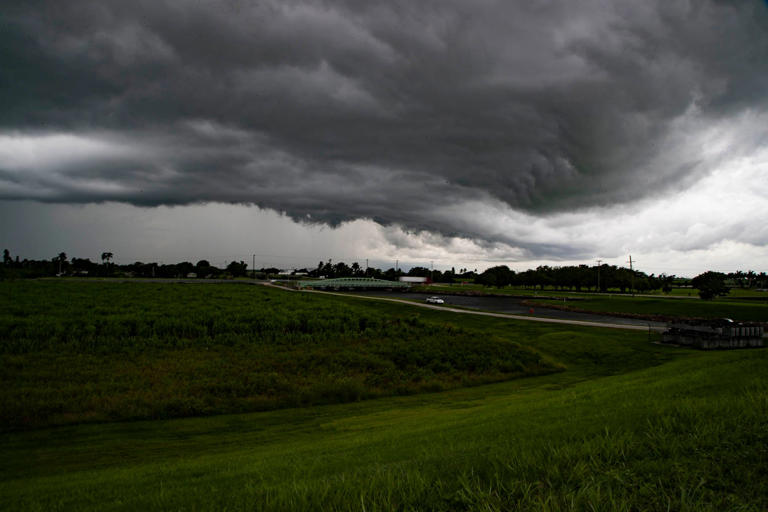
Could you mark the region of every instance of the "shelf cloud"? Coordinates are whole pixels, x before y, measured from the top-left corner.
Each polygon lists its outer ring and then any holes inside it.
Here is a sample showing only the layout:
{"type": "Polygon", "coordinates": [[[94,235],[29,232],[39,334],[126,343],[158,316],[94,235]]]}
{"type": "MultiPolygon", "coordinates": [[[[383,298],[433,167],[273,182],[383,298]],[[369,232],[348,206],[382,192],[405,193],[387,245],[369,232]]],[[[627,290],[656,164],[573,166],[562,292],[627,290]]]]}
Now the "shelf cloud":
{"type": "MultiPolygon", "coordinates": [[[[751,157],[768,142],[768,9],[765,2],[712,0],[481,1],[364,2],[360,1],[107,1],[8,2],[0,27],[3,55],[0,84],[0,199],[68,203],[120,202],[145,207],[207,203],[244,203],[281,212],[301,223],[337,224],[367,218],[381,225],[510,247],[511,253],[537,257],[567,258],[588,255],[604,245],[593,237],[561,237],[571,222],[591,225],[598,219],[685,191],[728,168],[751,157]]],[[[698,234],[674,245],[701,248],[718,241],[698,234]]],[[[749,236],[749,243],[767,243],[765,230],[749,236]]]]}

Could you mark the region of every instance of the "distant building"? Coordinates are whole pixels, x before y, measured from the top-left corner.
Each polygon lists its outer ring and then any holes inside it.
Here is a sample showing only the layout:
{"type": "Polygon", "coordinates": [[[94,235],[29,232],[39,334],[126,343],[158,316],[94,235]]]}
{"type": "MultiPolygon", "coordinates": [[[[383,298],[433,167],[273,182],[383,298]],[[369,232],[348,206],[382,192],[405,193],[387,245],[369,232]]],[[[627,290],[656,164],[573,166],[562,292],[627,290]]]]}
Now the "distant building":
{"type": "Polygon", "coordinates": [[[398,278],[400,282],[411,283],[419,284],[420,283],[428,283],[429,279],[427,277],[409,276],[402,276],[398,278]]]}
{"type": "Polygon", "coordinates": [[[668,329],[662,335],[662,342],[690,347],[704,350],[744,348],[756,348],[764,346],[764,326],[757,323],[744,323],[734,322],[729,319],[718,319],[720,320],[678,322],[668,323],[668,329]]]}
{"type": "Polygon", "coordinates": [[[408,289],[410,285],[407,283],[369,278],[346,278],[322,279],[316,280],[296,280],[296,287],[299,289],[323,289],[344,290],[367,289],[408,289]]]}

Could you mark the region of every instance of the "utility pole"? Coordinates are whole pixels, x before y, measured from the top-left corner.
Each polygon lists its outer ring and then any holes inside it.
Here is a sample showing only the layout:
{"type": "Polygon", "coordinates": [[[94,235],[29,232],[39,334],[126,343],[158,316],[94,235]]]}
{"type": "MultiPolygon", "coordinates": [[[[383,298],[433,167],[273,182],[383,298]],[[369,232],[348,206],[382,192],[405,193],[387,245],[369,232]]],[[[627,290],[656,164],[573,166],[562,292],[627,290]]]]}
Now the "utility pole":
{"type": "Polygon", "coordinates": [[[399,260],[396,259],[396,263],[395,268],[396,272],[399,271],[399,260]]]}
{"type": "Polygon", "coordinates": [[[253,254],[252,257],[252,278],[255,279],[255,254],[253,254]]]}
{"type": "Polygon", "coordinates": [[[597,261],[598,266],[597,267],[597,291],[599,294],[600,288],[600,267],[602,263],[602,261],[603,260],[599,259],[597,261]]]}
{"type": "Polygon", "coordinates": [[[631,278],[631,285],[630,290],[632,295],[634,296],[634,280],[633,261],[631,255],[629,255],[629,259],[628,261],[630,266],[631,278]]]}
{"type": "Polygon", "coordinates": [[[435,262],[431,261],[431,270],[430,281],[434,282],[434,263],[435,262]]]}
{"type": "Polygon", "coordinates": [[[368,258],[366,258],[366,265],[365,272],[365,276],[368,277],[368,273],[369,263],[368,258]]]}

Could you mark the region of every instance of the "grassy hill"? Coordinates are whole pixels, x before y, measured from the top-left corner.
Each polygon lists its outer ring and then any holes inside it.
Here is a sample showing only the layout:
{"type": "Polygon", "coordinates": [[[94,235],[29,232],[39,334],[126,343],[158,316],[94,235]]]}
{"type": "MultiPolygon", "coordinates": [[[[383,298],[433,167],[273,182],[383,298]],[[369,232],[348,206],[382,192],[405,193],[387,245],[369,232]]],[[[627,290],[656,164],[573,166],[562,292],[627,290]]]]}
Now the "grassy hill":
{"type": "MultiPolygon", "coordinates": [[[[768,397],[768,353],[764,350],[697,352],[652,344],[643,333],[569,327],[555,327],[487,318],[456,318],[437,310],[419,316],[426,325],[454,321],[468,332],[483,332],[487,338],[513,339],[522,347],[564,367],[566,371],[434,393],[387,397],[350,403],[291,408],[256,413],[162,420],[73,425],[5,433],[0,440],[0,502],[6,510],[508,510],[763,510],[768,507],[768,397]]],[[[380,313],[412,315],[407,305],[374,304],[380,313]]]]}

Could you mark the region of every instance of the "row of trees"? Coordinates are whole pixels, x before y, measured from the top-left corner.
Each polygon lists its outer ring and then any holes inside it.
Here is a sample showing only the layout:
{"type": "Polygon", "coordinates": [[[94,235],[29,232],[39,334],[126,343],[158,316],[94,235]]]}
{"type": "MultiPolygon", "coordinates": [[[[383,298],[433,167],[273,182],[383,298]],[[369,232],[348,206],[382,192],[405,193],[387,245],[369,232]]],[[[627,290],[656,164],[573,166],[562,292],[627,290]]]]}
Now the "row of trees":
{"type": "Polygon", "coordinates": [[[642,292],[661,289],[665,291],[670,291],[676,277],[672,275],[647,275],[642,272],[612,265],[603,264],[599,266],[591,266],[586,265],[557,267],[543,266],[517,273],[505,265],[490,268],[476,277],[475,282],[487,286],[501,287],[510,285],[534,289],[539,288],[552,287],[558,290],[580,291],[585,290],[597,290],[605,292],[609,289],[618,289],[622,292],[631,291],[642,292]]]}
{"type": "Polygon", "coordinates": [[[706,272],[691,280],[665,274],[656,275],[607,264],[596,266],[581,265],[556,267],[542,266],[517,273],[505,265],[492,267],[479,274],[462,268],[457,274],[454,268],[443,272],[422,267],[412,267],[407,273],[393,267],[385,271],[369,267],[364,269],[356,262],[351,265],[341,262],[334,263],[329,260],[318,264],[314,270],[302,269],[296,273],[317,277],[333,278],[338,277],[370,277],[382,279],[395,280],[402,276],[416,276],[428,278],[432,282],[452,283],[459,281],[468,281],[491,287],[516,286],[533,289],[553,288],[557,290],[606,292],[610,290],[641,293],[656,290],[670,292],[673,286],[683,285],[698,289],[702,298],[708,299],[727,294],[730,286],[749,287],[768,287],[768,276],[765,272],[757,273],[753,271],[726,274],[714,272],[706,272]]]}
{"type": "Polygon", "coordinates": [[[734,286],[741,288],[768,288],[768,275],[764,272],[757,273],[751,270],[746,272],[740,271],[724,274],[723,273],[724,278],[734,286]]]}
{"type": "Polygon", "coordinates": [[[505,266],[497,266],[488,269],[475,278],[475,282],[487,286],[518,286],[543,289],[548,286],[561,290],[594,290],[604,292],[610,289],[618,289],[622,292],[630,291],[643,292],[654,290],[671,291],[673,285],[684,285],[697,289],[701,298],[709,300],[719,296],[727,295],[732,287],[747,288],[768,288],[768,275],[764,272],[757,273],[753,271],[744,272],[724,273],[708,271],[689,280],[666,274],[650,275],[635,270],[605,264],[591,267],[586,265],[557,267],[541,266],[533,270],[517,273],[505,266]]]}
{"type": "Polygon", "coordinates": [[[326,262],[320,262],[316,268],[311,270],[303,269],[296,272],[318,278],[323,277],[327,278],[348,277],[367,277],[390,280],[396,280],[401,276],[424,277],[433,282],[448,283],[459,281],[473,281],[477,276],[477,272],[462,268],[458,274],[454,268],[445,271],[435,270],[424,267],[413,267],[405,273],[402,269],[391,268],[384,270],[372,267],[363,268],[356,262],[349,265],[343,262],[333,263],[331,259],[326,262]]]}
{"type": "MultiPolygon", "coordinates": [[[[82,276],[120,276],[174,278],[185,277],[193,274],[199,277],[217,278],[246,276],[248,272],[246,263],[242,261],[233,261],[224,268],[218,268],[212,265],[206,260],[201,260],[194,264],[190,262],[184,262],[173,264],[165,264],[137,262],[124,265],[118,265],[112,262],[115,255],[111,252],[102,252],[101,257],[101,263],[95,262],[87,258],[69,258],[64,251],[49,260],[32,260],[26,259],[20,260],[19,256],[13,257],[7,248],[3,253],[3,264],[0,268],[0,277],[13,278],[29,278],[59,275],[82,276]]],[[[277,273],[278,269],[262,269],[262,271],[277,273]]]]}
{"type": "MultiPolygon", "coordinates": [[[[582,291],[604,291],[612,290],[644,292],[655,290],[670,291],[673,285],[687,284],[699,290],[702,298],[711,298],[728,293],[729,287],[752,288],[768,288],[768,276],[765,272],[741,271],[726,274],[714,272],[707,272],[689,280],[666,274],[655,275],[606,264],[595,266],[584,265],[555,267],[543,266],[517,273],[505,265],[492,267],[479,274],[474,270],[463,268],[457,272],[454,267],[445,271],[435,270],[424,267],[412,267],[407,272],[394,268],[383,270],[371,267],[363,268],[356,262],[349,265],[343,262],[320,261],[315,269],[299,269],[292,273],[318,278],[361,277],[395,280],[402,276],[424,277],[437,283],[472,282],[492,287],[516,286],[533,289],[553,288],[559,290],[582,291]]],[[[87,258],[68,258],[64,251],[49,260],[22,260],[5,249],[3,253],[3,264],[0,268],[0,278],[38,277],[56,275],[103,276],[122,276],[176,278],[194,275],[201,278],[252,277],[276,276],[281,271],[277,268],[263,268],[255,272],[249,271],[246,262],[233,260],[224,268],[217,268],[205,260],[172,264],[162,264],[137,262],[125,265],[118,265],[112,262],[115,254],[103,251],[100,264],[87,258]]]]}

